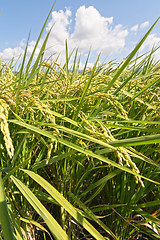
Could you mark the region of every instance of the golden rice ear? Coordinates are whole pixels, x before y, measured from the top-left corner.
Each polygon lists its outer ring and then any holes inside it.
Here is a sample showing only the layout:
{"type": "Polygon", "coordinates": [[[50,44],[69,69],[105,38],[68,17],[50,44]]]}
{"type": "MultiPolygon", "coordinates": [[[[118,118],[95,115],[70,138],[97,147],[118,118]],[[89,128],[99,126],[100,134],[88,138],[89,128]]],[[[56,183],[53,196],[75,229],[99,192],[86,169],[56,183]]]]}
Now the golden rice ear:
{"type": "Polygon", "coordinates": [[[1,130],[4,136],[5,145],[8,153],[9,157],[12,158],[14,154],[14,148],[11,137],[10,138],[10,134],[8,124],[8,106],[4,100],[2,99],[0,99],[0,112],[1,130]]]}

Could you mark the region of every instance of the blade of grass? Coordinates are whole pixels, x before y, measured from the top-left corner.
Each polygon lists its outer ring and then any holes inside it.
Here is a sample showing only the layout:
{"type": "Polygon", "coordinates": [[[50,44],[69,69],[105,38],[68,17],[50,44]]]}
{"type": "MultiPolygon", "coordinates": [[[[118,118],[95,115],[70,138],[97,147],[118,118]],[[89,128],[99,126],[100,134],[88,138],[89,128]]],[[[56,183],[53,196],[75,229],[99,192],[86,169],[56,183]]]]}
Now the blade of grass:
{"type": "Polygon", "coordinates": [[[137,208],[135,207],[139,208],[145,208],[153,206],[157,206],[160,205],[160,200],[154,200],[156,201],[147,202],[140,204],[137,206],[134,207],[137,208]]]}
{"type": "Polygon", "coordinates": [[[32,59],[33,61],[34,54],[38,45],[39,42],[43,33],[48,20],[51,13],[56,2],[56,0],[55,0],[47,17],[42,28],[38,38],[37,40],[34,48],[31,55],[26,68],[24,79],[27,77],[29,69],[31,65],[32,59]]]}
{"type": "MultiPolygon", "coordinates": [[[[67,122],[77,127],[81,127],[80,123],[79,125],[78,122],[74,121],[74,120],[63,115],[57,112],[50,110],[44,109],[44,112],[51,114],[65,121],[66,122],[67,122]]],[[[67,101],[67,99],[59,99],[61,100],[57,100],[60,101],[67,101]]]]}
{"type": "MultiPolygon", "coordinates": [[[[58,137],[54,136],[49,132],[44,130],[42,130],[38,128],[20,121],[16,120],[10,120],[10,122],[14,123],[31,130],[32,131],[39,134],[47,137],[55,141],[55,140],[64,145],[79,152],[83,153],[86,155],[90,156],[108,164],[109,164],[112,166],[127,172],[133,174],[134,176],[138,176],[141,178],[146,179],[146,180],[154,183],[160,185],[160,183],[157,182],[153,180],[138,174],[134,172],[130,169],[126,167],[122,166],[111,160],[101,155],[96,154],[89,150],[83,148],[73,143],[58,137]]],[[[125,142],[125,139],[124,142],[122,145],[122,147],[125,142]]]]}
{"type": "Polygon", "coordinates": [[[74,120],[76,121],[80,110],[83,104],[84,99],[87,93],[87,91],[91,83],[91,81],[93,77],[97,64],[99,60],[100,55],[99,55],[92,70],[91,74],[85,86],[82,94],[78,105],[76,111],[75,109],[75,113],[73,119],[74,120]]]}
{"type": "Polygon", "coordinates": [[[8,210],[6,199],[3,185],[2,181],[1,172],[0,175],[0,224],[2,228],[3,232],[4,240],[15,240],[15,239],[12,228],[10,219],[9,215],[8,210]]]}
{"type": "Polygon", "coordinates": [[[115,82],[122,72],[127,66],[131,60],[135,55],[146,39],[154,27],[157,23],[159,21],[160,17],[159,17],[151,27],[145,35],[141,40],[136,46],[132,52],[130,53],[121,67],[117,72],[110,83],[109,84],[106,89],[105,92],[109,92],[108,91],[112,86],[114,82],[115,82]]]}
{"type": "Polygon", "coordinates": [[[68,49],[67,40],[65,41],[66,53],[66,66],[65,64],[66,68],[66,73],[68,79],[68,59],[69,61],[68,56],[68,49]]]}
{"type": "Polygon", "coordinates": [[[42,61],[42,55],[44,52],[47,41],[51,30],[51,28],[49,32],[48,32],[46,37],[41,48],[37,58],[36,59],[36,60],[31,71],[31,73],[30,73],[25,85],[26,89],[27,88],[37,73],[38,71],[39,73],[38,63],[39,65],[40,58],[42,61]]]}
{"type": "Polygon", "coordinates": [[[160,82],[160,77],[158,78],[153,81],[148,85],[140,91],[134,95],[131,99],[131,101],[132,101],[143,93],[148,89],[155,84],[155,83],[160,82]]]}
{"type": "Polygon", "coordinates": [[[18,85],[16,95],[16,114],[17,112],[18,99],[19,95],[20,89],[22,79],[22,75],[25,61],[28,47],[30,35],[30,32],[28,37],[26,46],[25,51],[23,58],[22,63],[18,76],[18,85]]]}
{"type": "MultiPolygon", "coordinates": [[[[69,128],[64,127],[56,124],[56,125],[48,123],[43,123],[35,122],[34,120],[34,124],[49,126],[50,127],[61,131],[83,139],[89,141],[96,143],[102,146],[106,147],[106,148],[102,150],[103,149],[99,150],[105,153],[113,151],[116,151],[117,149],[112,146],[112,145],[98,139],[91,136],[78,131],[73,130],[69,128]]],[[[129,148],[125,149],[125,151],[132,156],[133,156],[149,163],[150,164],[155,165],[153,166],[159,167],[159,165],[151,160],[151,159],[146,158],[146,157],[138,152],[134,151],[136,150],[132,148],[128,149],[129,148]]],[[[100,154],[97,152],[96,152],[96,153],[100,154]]],[[[86,130],[88,130],[87,128],[86,130]]]]}
{"type": "Polygon", "coordinates": [[[58,202],[74,219],[80,224],[94,237],[98,240],[104,240],[103,236],[82,216],[79,211],[74,208],[71,204],[71,203],[67,201],[68,200],[64,198],[61,193],[60,193],[48,182],[43,178],[37,174],[33,172],[28,170],[22,169],[22,171],[23,171],[27,174],[39,184],[58,202]]]}
{"type": "MultiPolygon", "coordinates": [[[[133,50],[127,57],[125,61],[117,72],[113,78],[110,82],[105,90],[105,93],[107,93],[113,85],[114,83],[118,78],[125,68],[127,67],[131,60],[135,55],[146,39],[154,27],[157,23],[159,21],[160,17],[159,17],[151,27],[145,35],[141,40],[136,46],[133,50]]],[[[101,98],[97,103],[95,107],[92,111],[92,115],[94,116],[98,114],[98,112],[100,112],[105,106],[107,102],[108,101],[106,101],[98,107],[98,110],[97,107],[99,104],[101,100],[101,98]]]]}
{"type": "Polygon", "coordinates": [[[70,81],[71,85],[72,84],[75,73],[76,67],[76,63],[78,51],[78,49],[77,49],[75,54],[73,66],[72,75],[70,81]]]}
{"type": "MultiPolygon", "coordinates": [[[[143,69],[145,64],[145,78],[146,77],[148,76],[146,75],[151,75],[152,77],[153,73],[153,72],[150,73],[149,71],[149,74],[147,70],[150,66],[152,61],[152,57],[154,53],[158,50],[159,46],[158,48],[152,49],[150,53],[144,58],[143,58],[141,62],[137,65],[136,62],[138,59],[143,57],[144,55],[139,56],[135,59],[134,59],[132,64],[133,64],[133,62],[135,67],[133,68],[131,76],[128,77],[121,85],[114,93],[115,96],[129,81],[133,78],[134,74],[135,75],[141,70],[142,72],[142,67],[143,69]]],[[[139,76],[141,77],[144,76],[144,71],[142,75],[143,76],[139,76]]],[[[130,63],[131,65],[131,62],[130,63]]]]}
{"type": "Polygon", "coordinates": [[[140,145],[153,144],[160,143],[160,134],[155,134],[157,135],[151,135],[140,137],[130,138],[116,141],[110,142],[107,143],[115,147],[126,146],[135,146],[140,145]]]}
{"type": "Polygon", "coordinates": [[[48,74],[50,70],[49,66],[46,72],[44,77],[43,78],[41,85],[40,84],[39,97],[42,93],[42,90],[44,87],[48,74]]]}
{"type": "MultiPolygon", "coordinates": [[[[152,109],[156,109],[156,105],[155,107],[154,105],[144,101],[140,98],[136,97],[136,100],[143,104],[152,109]]],[[[130,93],[124,90],[122,90],[123,94],[130,97],[131,98],[134,96],[130,93]]],[[[128,103],[128,100],[127,101],[128,103]]]]}
{"type": "Polygon", "coordinates": [[[104,177],[99,180],[93,184],[89,185],[89,187],[84,191],[83,192],[80,196],[80,198],[84,196],[89,192],[94,189],[105,183],[109,180],[113,178],[118,175],[118,174],[122,172],[121,170],[117,169],[108,174],[104,177]]]}
{"type": "Polygon", "coordinates": [[[59,155],[53,157],[49,159],[49,161],[47,165],[46,162],[47,164],[47,159],[43,159],[43,160],[39,162],[34,162],[36,163],[32,166],[32,170],[35,171],[39,169],[49,165],[56,162],[60,161],[70,156],[73,152],[74,151],[69,151],[69,152],[59,155]]]}
{"type": "Polygon", "coordinates": [[[99,219],[98,218],[85,204],[72,193],[70,193],[71,198],[79,205],[88,216],[92,219],[101,227],[111,236],[115,239],[118,239],[112,231],[99,219]]]}
{"type": "Polygon", "coordinates": [[[89,58],[91,52],[91,48],[90,48],[87,58],[85,64],[82,75],[84,75],[86,70],[89,58]]]}
{"type": "Polygon", "coordinates": [[[26,223],[31,224],[32,224],[39,229],[48,233],[49,235],[49,233],[42,225],[35,221],[31,219],[26,219],[21,217],[20,220],[26,223]]]}
{"type": "Polygon", "coordinates": [[[42,218],[45,222],[54,236],[59,240],[65,239],[63,240],[69,240],[69,238],[65,232],[53,217],[46,209],[42,204],[32,192],[29,188],[24,185],[21,181],[12,175],[11,178],[14,183],[23,195],[36,211],[42,218]]]}
{"type": "Polygon", "coordinates": [[[138,132],[142,131],[151,133],[155,132],[159,133],[157,132],[160,132],[160,128],[148,128],[140,127],[132,126],[122,125],[116,124],[118,125],[105,123],[104,126],[115,128],[122,129],[128,129],[134,131],[140,131],[138,132]]]}
{"type": "MultiPolygon", "coordinates": [[[[103,119],[105,120],[101,119],[98,118],[98,122],[99,121],[113,122],[120,123],[118,122],[122,123],[120,122],[125,123],[137,123],[142,124],[146,125],[144,124],[155,125],[160,125],[160,122],[156,121],[151,121],[137,120],[132,119],[126,120],[120,120],[116,119],[118,120],[110,119],[103,119]]],[[[95,118],[90,118],[89,120],[93,121],[97,121],[97,119],[95,118]]]]}
{"type": "Polygon", "coordinates": [[[159,218],[155,217],[153,217],[155,216],[147,212],[142,210],[143,209],[137,208],[135,208],[135,211],[139,213],[141,215],[146,219],[147,219],[153,223],[157,224],[160,228],[160,223],[159,218]]]}
{"type": "Polygon", "coordinates": [[[115,96],[128,82],[133,79],[133,77],[137,74],[135,73],[139,73],[138,72],[141,68],[141,66],[139,67],[135,70],[133,72],[121,85],[118,89],[117,87],[117,89],[114,93],[115,96]]]}

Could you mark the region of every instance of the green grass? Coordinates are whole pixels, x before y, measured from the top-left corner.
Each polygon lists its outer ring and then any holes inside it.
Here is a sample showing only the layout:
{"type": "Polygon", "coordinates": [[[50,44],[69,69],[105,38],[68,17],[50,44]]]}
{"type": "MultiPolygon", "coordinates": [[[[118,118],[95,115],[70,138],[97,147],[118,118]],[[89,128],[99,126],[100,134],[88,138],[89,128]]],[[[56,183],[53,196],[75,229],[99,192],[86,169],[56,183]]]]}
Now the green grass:
{"type": "Polygon", "coordinates": [[[159,61],[155,61],[153,55],[156,49],[147,54],[140,57],[135,57],[139,49],[159,19],[153,25],[131,53],[126,58],[124,62],[117,64],[111,61],[98,67],[99,55],[92,69],[87,68],[90,50],[83,71],[79,72],[79,60],[77,56],[78,50],[69,54],[66,40],[66,62],[64,66],[59,65],[58,60],[48,60],[42,59],[49,33],[46,37],[36,61],[33,61],[35,51],[53,7],[52,7],[40,34],[30,59],[26,62],[27,45],[20,69],[15,74],[13,62],[7,64],[0,60],[0,117],[1,121],[0,142],[0,173],[2,177],[0,181],[0,193],[1,209],[0,220],[1,226],[0,239],[54,239],[117,239],[121,240],[128,239],[140,239],[141,235],[148,236],[148,239],[160,239],[160,213],[159,209],[160,201],[160,184],[159,180],[160,166],[160,72],[159,61]],[[71,54],[74,55],[74,61],[69,69],[71,54]]]}

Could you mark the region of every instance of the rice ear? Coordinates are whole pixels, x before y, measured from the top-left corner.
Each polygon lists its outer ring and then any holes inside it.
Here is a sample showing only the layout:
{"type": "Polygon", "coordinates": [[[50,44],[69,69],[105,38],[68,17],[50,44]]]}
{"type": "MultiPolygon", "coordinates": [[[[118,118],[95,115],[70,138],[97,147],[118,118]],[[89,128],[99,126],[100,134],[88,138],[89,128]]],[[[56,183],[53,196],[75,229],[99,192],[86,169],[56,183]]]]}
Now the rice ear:
{"type": "Polygon", "coordinates": [[[4,100],[2,99],[0,99],[0,112],[1,130],[2,134],[3,132],[4,138],[6,149],[10,158],[12,158],[14,154],[14,148],[11,137],[10,136],[9,128],[8,123],[8,106],[4,100]]]}

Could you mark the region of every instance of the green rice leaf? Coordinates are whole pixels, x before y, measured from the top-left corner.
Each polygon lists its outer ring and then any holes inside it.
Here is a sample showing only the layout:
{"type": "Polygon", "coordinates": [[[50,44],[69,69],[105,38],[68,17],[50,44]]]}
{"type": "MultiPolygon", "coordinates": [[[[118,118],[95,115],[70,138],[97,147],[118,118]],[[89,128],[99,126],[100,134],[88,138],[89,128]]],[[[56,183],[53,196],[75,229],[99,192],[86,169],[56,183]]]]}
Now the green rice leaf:
{"type": "Polygon", "coordinates": [[[4,189],[1,176],[1,172],[0,175],[0,224],[2,228],[3,232],[4,240],[15,240],[14,234],[12,228],[10,219],[9,214],[9,213],[6,200],[4,189]]]}
{"type": "Polygon", "coordinates": [[[71,203],[66,200],[52,185],[43,178],[37,174],[29,170],[21,169],[39,184],[58,202],[72,217],[88,231],[95,239],[100,240],[104,240],[103,236],[82,216],[79,211],[74,208],[71,204],[71,203]]]}
{"type": "Polygon", "coordinates": [[[135,55],[146,39],[154,27],[157,23],[159,21],[160,17],[159,17],[151,27],[142,39],[136,46],[132,52],[128,55],[125,61],[122,65],[120,69],[117,72],[107,87],[105,91],[105,92],[109,92],[108,91],[112,86],[113,84],[117,79],[123,71],[127,66],[131,60],[135,55]]]}
{"type": "Polygon", "coordinates": [[[59,240],[65,239],[63,240],[69,240],[69,238],[65,232],[53,217],[46,209],[42,204],[32,192],[29,188],[24,185],[21,181],[12,175],[11,178],[14,183],[27,200],[32,206],[36,211],[42,218],[45,222],[49,228],[53,235],[54,236],[59,240]]]}
{"type": "MultiPolygon", "coordinates": [[[[119,164],[101,155],[96,154],[89,150],[83,148],[73,143],[58,137],[54,136],[50,133],[47,131],[43,130],[31,125],[25,123],[17,120],[10,120],[10,122],[14,123],[31,130],[32,131],[39,134],[47,137],[53,140],[53,141],[55,140],[64,145],[69,147],[70,148],[82,153],[86,155],[90,156],[108,164],[112,166],[117,168],[134,175],[134,176],[138,176],[141,178],[145,179],[149,181],[160,185],[160,183],[157,182],[148,178],[143,176],[136,173],[130,169],[126,167],[122,166],[119,164]]],[[[125,145],[125,141],[124,139],[124,143],[125,145]]],[[[123,144],[120,145],[123,146],[123,144]]],[[[123,141],[122,139],[121,141],[123,141]]],[[[112,144],[113,146],[113,143],[112,144]]]]}
{"type": "Polygon", "coordinates": [[[134,95],[131,99],[131,101],[138,97],[139,96],[152,86],[153,86],[155,83],[160,82],[160,77],[158,78],[153,81],[148,85],[140,91],[134,95]]]}
{"type": "Polygon", "coordinates": [[[83,71],[82,75],[84,75],[86,70],[89,58],[91,51],[91,47],[88,53],[87,57],[83,71]]]}
{"type": "Polygon", "coordinates": [[[115,239],[118,239],[112,231],[98,218],[85,204],[78,198],[72,193],[70,193],[70,195],[75,202],[83,209],[86,214],[98,224],[99,224],[99,226],[103,228],[107,233],[115,239]]]}
{"type": "Polygon", "coordinates": [[[53,8],[56,2],[56,0],[55,0],[46,19],[40,33],[35,45],[35,46],[33,50],[27,65],[25,73],[24,79],[27,77],[29,70],[30,67],[35,53],[36,49],[38,45],[38,43],[39,43],[43,33],[48,20],[50,15],[51,15],[53,8]]]}
{"type": "Polygon", "coordinates": [[[69,64],[68,60],[69,62],[68,55],[68,50],[67,39],[65,43],[66,47],[66,74],[68,79],[68,73],[69,75],[68,68],[68,62],[69,64]]]}
{"type": "Polygon", "coordinates": [[[34,64],[30,74],[29,75],[29,76],[26,82],[25,87],[27,88],[35,76],[39,71],[39,69],[38,65],[40,61],[41,59],[42,61],[42,58],[45,48],[47,42],[51,29],[50,30],[47,34],[47,35],[43,43],[37,58],[34,64]]]}
{"type": "Polygon", "coordinates": [[[118,175],[118,174],[122,172],[121,170],[117,169],[108,174],[104,177],[99,180],[93,184],[90,184],[88,188],[80,195],[80,199],[81,198],[87,194],[89,192],[103,184],[106,184],[108,180],[112,179],[113,178],[118,175]]]}
{"type": "Polygon", "coordinates": [[[110,142],[107,143],[115,147],[124,146],[133,146],[142,145],[153,144],[160,143],[160,134],[155,134],[157,135],[150,135],[139,137],[130,138],[116,141],[110,142]]]}
{"type": "Polygon", "coordinates": [[[97,64],[99,60],[100,55],[99,55],[95,63],[90,76],[86,84],[85,85],[83,92],[80,99],[79,103],[75,112],[75,114],[73,118],[73,120],[75,120],[76,122],[79,112],[80,111],[83,104],[83,102],[87,93],[87,89],[88,90],[91,83],[91,81],[93,77],[97,64]]]}

